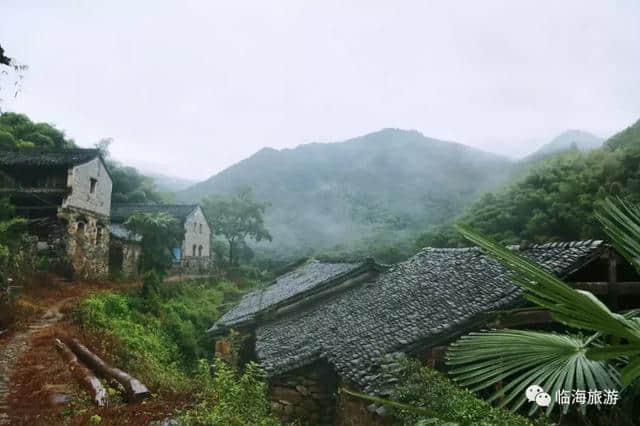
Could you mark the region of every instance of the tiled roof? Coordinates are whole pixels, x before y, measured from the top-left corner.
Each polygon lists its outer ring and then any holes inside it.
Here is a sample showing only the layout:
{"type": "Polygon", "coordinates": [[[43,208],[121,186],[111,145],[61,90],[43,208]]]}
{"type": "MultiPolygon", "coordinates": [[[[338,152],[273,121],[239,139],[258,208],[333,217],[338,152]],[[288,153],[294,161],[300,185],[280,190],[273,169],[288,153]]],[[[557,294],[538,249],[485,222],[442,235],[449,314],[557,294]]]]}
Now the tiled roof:
{"type": "MultiPolygon", "coordinates": [[[[329,361],[341,376],[366,392],[380,393],[385,384],[384,374],[379,370],[380,360],[392,353],[405,352],[434,343],[440,338],[453,338],[472,324],[483,319],[486,312],[512,306],[523,301],[521,290],[511,282],[504,267],[477,248],[445,249],[426,248],[406,262],[397,264],[368,283],[348,289],[332,298],[260,326],[256,330],[256,354],[270,375],[277,375],[321,359],[329,361]]],[[[603,249],[601,241],[531,246],[522,253],[559,276],[566,275],[600,254],[603,249]]]]}
{"type": "Polygon", "coordinates": [[[199,206],[197,205],[184,205],[162,204],[128,204],[112,203],[111,208],[111,220],[115,222],[124,222],[133,214],[137,212],[144,213],[166,213],[178,219],[184,219],[199,206]]]}
{"type": "Polygon", "coordinates": [[[209,331],[214,332],[232,327],[238,324],[252,321],[258,313],[311,291],[318,289],[359,269],[365,263],[327,263],[311,260],[301,266],[279,277],[265,288],[248,294],[243,297],[237,306],[222,316],[209,331]]]}
{"type": "Polygon", "coordinates": [[[72,149],[50,150],[25,149],[17,151],[0,151],[0,167],[17,167],[21,166],[38,167],[69,167],[85,163],[100,156],[100,151],[96,149],[72,149]]]}

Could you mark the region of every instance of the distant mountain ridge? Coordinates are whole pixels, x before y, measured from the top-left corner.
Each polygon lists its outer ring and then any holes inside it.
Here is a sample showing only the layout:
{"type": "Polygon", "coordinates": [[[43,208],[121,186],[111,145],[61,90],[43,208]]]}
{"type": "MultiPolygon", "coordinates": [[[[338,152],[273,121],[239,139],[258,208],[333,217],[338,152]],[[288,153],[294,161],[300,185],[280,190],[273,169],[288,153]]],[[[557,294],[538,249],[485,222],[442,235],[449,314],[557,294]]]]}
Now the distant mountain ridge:
{"type": "Polygon", "coordinates": [[[384,233],[393,233],[395,238],[406,238],[408,234],[433,224],[441,223],[458,213],[479,194],[500,184],[506,180],[514,163],[505,157],[471,148],[461,144],[426,137],[419,132],[396,129],[383,130],[345,141],[333,143],[309,143],[295,148],[278,150],[266,148],[206,180],[177,193],[178,201],[193,202],[211,194],[229,194],[237,187],[247,185],[254,188],[257,198],[271,204],[266,216],[266,222],[274,237],[271,247],[282,253],[293,251],[299,255],[337,246],[343,246],[384,233]]]}
{"type": "Polygon", "coordinates": [[[534,161],[545,158],[551,155],[566,151],[574,148],[583,152],[587,152],[596,149],[601,148],[604,142],[604,139],[585,131],[577,130],[567,130],[539,148],[538,150],[522,159],[523,162],[527,162],[534,161]]]}

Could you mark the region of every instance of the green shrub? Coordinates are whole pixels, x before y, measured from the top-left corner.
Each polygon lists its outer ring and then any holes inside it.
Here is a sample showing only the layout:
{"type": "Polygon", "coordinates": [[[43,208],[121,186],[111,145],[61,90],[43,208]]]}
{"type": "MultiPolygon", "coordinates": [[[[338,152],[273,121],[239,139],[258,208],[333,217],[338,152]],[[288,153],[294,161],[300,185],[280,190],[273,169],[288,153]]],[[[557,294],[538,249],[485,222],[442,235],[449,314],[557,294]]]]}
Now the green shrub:
{"type": "MultiPolygon", "coordinates": [[[[394,390],[389,399],[417,407],[426,408],[436,411],[442,420],[431,424],[436,425],[445,424],[445,420],[462,424],[485,425],[526,426],[545,423],[535,423],[531,420],[506,410],[495,408],[468,391],[457,386],[442,374],[431,368],[422,366],[417,361],[406,361],[406,374],[394,390]]],[[[401,410],[394,413],[397,419],[407,425],[414,425],[425,418],[413,412],[401,410]]]]}
{"type": "Polygon", "coordinates": [[[213,353],[211,341],[207,338],[206,331],[220,315],[219,307],[223,300],[225,292],[232,292],[232,284],[224,283],[220,290],[217,283],[192,282],[161,284],[157,291],[153,291],[146,297],[136,294],[120,294],[105,292],[85,299],[76,310],[76,317],[83,326],[111,335],[118,339],[122,344],[117,353],[118,361],[122,362],[121,366],[146,378],[149,382],[171,387],[188,385],[188,377],[197,367],[199,358],[211,358],[213,353]]]}
{"type": "Polygon", "coordinates": [[[269,402],[267,398],[267,388],[262,370],[254,363],[247,364],[243,373],[239,374],[219,358],[216,362],[216,371],[213,381],[208,377],[206,369],[201,369],[199,382],[207,389],[211,391],[212,399],[203,401],[194,408],[183,415],[180,420],[187,426],[226,426],[230,425],[239,426],[274,426],[282,424],[269,413],[269,402]]]}

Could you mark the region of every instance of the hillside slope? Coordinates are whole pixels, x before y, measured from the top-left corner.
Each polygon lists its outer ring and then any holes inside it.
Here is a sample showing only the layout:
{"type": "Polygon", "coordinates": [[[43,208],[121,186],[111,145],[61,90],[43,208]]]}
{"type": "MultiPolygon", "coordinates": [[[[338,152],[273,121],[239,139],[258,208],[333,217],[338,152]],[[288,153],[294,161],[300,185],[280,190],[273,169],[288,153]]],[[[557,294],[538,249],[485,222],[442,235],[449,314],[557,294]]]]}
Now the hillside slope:
{"type": "MultiPolygon", "coordinates": [[[[537,163],[511,185],[503,190],[483,195],[481,199],[469,206],[461,216],[453,219],[468,223],[477,230],[499,240],[511,243],[527,240],[541,242],[554,240],[600,239],[605,237],[601,226],[593,215],[606,197],[621,197],[633,203],[640,203],[640,121],[607,140],[603,148],[586,153],[574,149],[537,163]]],[[[446,246],[467,245],[449,224],[422,236],[420,244],[446,246]]]]}
{"type": "Polygon", "coordinates": [[[258,199],[271,203],[265,220],[274,238],[270,247],[283,255],[291,254],[302,255],[333,247],[357,244],[359,240],[372,238],[376,235],[393,233],[398,240],[406,238],[407,234],[432,224],[442,223],[457,213],[479,194],[504,181],[510,172],[513,163],[506,158],[480,151],[460,144],[428,138],[416,131],[386,129],[339,143],[312,143],[289,149],[277,150],[266,148],[220,173],[177,194],[179,201],[193,202],[211,194],[228,194],[241,185],[254,187],[258,199]]]}
{"type": "Polygon", "coordinates": [[[548,157],[552,155],[567,151],[572,149],[576,149],[582,152],[588,152],[602,147],[604,139],[585,131],[577,130],[567,130],[539,148],[538,150],[522,159],[520,163],[532,163],[548,157]]]}

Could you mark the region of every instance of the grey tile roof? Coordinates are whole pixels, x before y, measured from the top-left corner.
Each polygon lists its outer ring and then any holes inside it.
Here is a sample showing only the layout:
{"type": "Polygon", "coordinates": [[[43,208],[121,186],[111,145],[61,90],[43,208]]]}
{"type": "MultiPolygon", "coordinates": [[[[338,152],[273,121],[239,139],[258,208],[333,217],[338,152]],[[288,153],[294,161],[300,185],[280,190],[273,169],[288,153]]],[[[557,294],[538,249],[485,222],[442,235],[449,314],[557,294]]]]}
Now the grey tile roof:
{"type": "MultiPolygon", "coordinates": [[[[392,353],[407,352],[463,330],[465,326],[480,320],[487,311],[506,308],[522,301],[521,290],[511,282],[504,267],[484,254],[478,248],[440,249],[426,248],[406,262],[395,265],[370,282],[347,290],[328,300],[259,326],[256,330],[256,355],[270,375],[277,375],[321,359],[329,361],[341,376],[366,392],[383,393],[381,389],[392,377],[380,370],[380,360],[392,353]]],[[[591,242],[539,245],[526,249],[522,253],[557,275],[563,276],[600,253],[603,247],[601,242],[591,242]]]]}
{"type": "Polygon", "coordinates": [[[269,308],[330,284],[334,281],[360,268],[365,263],[327,263],[311,260],[285,274],[280,276],[265,288],[248,294],[243,297],[237,306],[222,316],[209,331],[214,332],[254,320],[257,314],[269,308]]]}
{"type": "Polygon", "coordinates": [[[178,219],[183,220],[199,206],[197,205],[165,204],[131,204],[113,203],[111,206],[111,220],[115,222],[124,222],[133,214],[137,212],[144,213],[166,213],[178,219]]]}
{"type": "Polygon", "coordinates": [[[16,151],[0,151],[0,167],[69,167],[85,163],[100,156],[100,151],[96,149],[81,149],[76,149],[48,150],[27,149],[16,151]]]}

